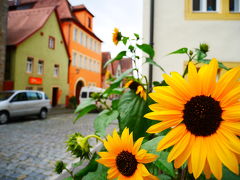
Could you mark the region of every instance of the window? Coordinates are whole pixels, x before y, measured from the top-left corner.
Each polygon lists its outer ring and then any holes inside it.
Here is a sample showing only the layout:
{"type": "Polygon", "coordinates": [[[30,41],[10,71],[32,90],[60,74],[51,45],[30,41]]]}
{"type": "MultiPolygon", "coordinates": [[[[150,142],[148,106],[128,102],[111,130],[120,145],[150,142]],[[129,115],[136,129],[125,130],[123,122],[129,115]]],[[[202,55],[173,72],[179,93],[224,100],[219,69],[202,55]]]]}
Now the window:
{"type": "Polygon", "coordinates": [[[90,38],[90,48],[92,51],[92,45],[93,41],[92,43],[92,38],[90,38]]]}
{"type": "Polygon", "coordinates": [[[82,56],[81,54],[79,57],[79,66],[82,67],[83,67],[82,56]]]}
{"type": "Polygon", "coordinates": [[[54,68],[54,77],[58,77],[59,75],[59,65],[56,65],[55,63],[54,68]]]}
{"type": "Polygon", "coordinates": [[[38,62],[38,74],[41,75],[43,74],[44,66],[44,62],[40,60],[38,62]]]}
{"type": "Polygon", "coordinates": [[[28,100],[38,100],[39,98],[36,92],[27,92],[27,96],[28,100]]]}
{"type": "Polygon", "coordinates": [[[86,46],[86,36],[83,32],[83,46],[87,47],[86,46]]]}
{"type": "Polygon", "coordinates": [[[78,31],[77,28],[74,28],[73,33],[73,40],[76,41],[77,41],[77,35],[78,31]]]}
{"type": "Polygon", "coordinates": [[[32,73],[33,71],[33,58],[28,58],[30,57],[27,58],[26,71],[28,73],[32,73]]]}
{"type": "Polygon", "coordinates": [[[86,98],[87,96],[87,92],[82,92],[81,97],[82,98],[86,98]]]}
{"type": "MultiPolygon", "coordinates": [[[[38,92],[39,91],[43,91],[43,87],[37,87],[38,92]]],[[[41,99],[42,99],[42,98],[41,97],[41,99]]]]}
{"type": "Polygon", "coordinates": [[[97,48],[96,47],[96,41],[94,41],[94,49],[95,53],[97,48]]]}
{"type": "Polygon", "coordinates": [[[79,43],[82,44],[83,44],[83,32],[81,30],[79,33],[79,43]]]}
{"type": "Polygon", "coordinates": [[[29,90],[33,90],[33,87],[27,87],[24,89],[29,90]]]}
{"type": "Polygon", "coordinates": [[[51,49],[55,49],[55,38],[51,36],[49,36],[48,47],[51,49]]]}
{"type": "Polygon", "coordinates": [[[91,30],[92,26],[92,22],[90,16],[88,19],[88,26],[91,30]]]}
{"type": "Polygon", "coordinates": [[[185,11],[184,9],[185,16],[185,20],[240,20],[240,9],[239,5],[240,0],[185,0],[185,11]]]}
{"type": "Polygon", "coordinates": [[[89,70],[92,70],[92,59],[89,59],[89,70]]]}
{"type": "Polygon", "coordinates": [[[193,11],[205,12],[212,11],[217,11],[217,0],[193,0],[193,11]]]}
{"type": "Polygon", "coordinates": [[[72,64],[72,66],[76,66],[76,61],[77,55],[74,51],[73,55],[72,64]]]}
{"type": "Polygon", "coordinates": [[[87,69],[87,57],[85,57],[84,60],[84,68],[87,69]]]}
{"type": "Polygon", "coordinates": [[[89,39],[87,35],[86,36],[86,48],[88,48],[89,44],[89,39]]]}
{"type": "Polygon", "coordinates": [[[230,0],[229,9],[230,12],[240,12],[240,0],[230,0]]]}
{"type": "Polygon", "coordinates": [[[12,102],[25,101],[27,101],[27,97],[25,92],[21,92],[23,93],[17,93],[19,94],[15,95],[11,101],[12,102]]]}
{"type": "Polygon", "coordinates": [[[80,59],[81,55],[79,55],[79,58],[77,60],[77,67],[81,67],[80,64],[80,59]]]}

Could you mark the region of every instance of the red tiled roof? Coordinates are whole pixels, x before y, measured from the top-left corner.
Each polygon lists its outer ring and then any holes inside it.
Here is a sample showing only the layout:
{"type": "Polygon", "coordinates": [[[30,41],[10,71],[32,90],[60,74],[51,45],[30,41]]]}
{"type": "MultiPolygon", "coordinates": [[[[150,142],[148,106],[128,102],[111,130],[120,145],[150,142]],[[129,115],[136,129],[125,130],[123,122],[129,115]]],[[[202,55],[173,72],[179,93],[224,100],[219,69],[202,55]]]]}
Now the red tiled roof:
{"type": "Polygon", "coordinates": [[[44,8],[41,8],[24,10],[10,11],[8,13],[8,30],[7,41],[7,45],[16,45],[22,42],[26,39],[32,35],[41,28],[42,28],[53,11],[55,7],[48,7],[44,8]]]}
{"type": "Polygon", "coordinates": [[[58,15],[60,19],[67,18],[71,18],[72,16],[71,11],[69,6],[71,5],[67,2],[69,1],[63,0],[37,0],[37,2],[34,7],[35,8],[46,7],[55,6],[57,9],[58,15]]]}
{"type": "Polygon", "coordinates": [[[72,9],[73,12],[77,11],[81,11],[85,10],[93,17],[95,16],[84,6],[86,5],[80,4],[82,5],[73,6],[73,11],[72,9]]]}
{"type": "Polygon", "coordinates": [[[34,3],[38,1],[39,0],[17,0],[19,1],[15,0],[9,0],[8,2],[9,6],[12,6],[21,4],[21,5],[25,4],[34,3]]]}

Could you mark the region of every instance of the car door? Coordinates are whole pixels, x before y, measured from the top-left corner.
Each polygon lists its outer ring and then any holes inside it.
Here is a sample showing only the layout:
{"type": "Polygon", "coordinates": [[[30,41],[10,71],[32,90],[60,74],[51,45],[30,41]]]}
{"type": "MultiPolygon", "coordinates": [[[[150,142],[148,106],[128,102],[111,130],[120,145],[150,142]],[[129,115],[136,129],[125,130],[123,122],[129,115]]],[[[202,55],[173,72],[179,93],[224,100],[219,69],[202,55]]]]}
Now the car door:
{"type": "Polygon", "coordinates": [[[40,112],[40,106],[41,106],[40,102],[41,102],[37,93],[38,92],[27,92],[28,103],[30,111],[30,114],[36,114],[40,112]]]}
{"type": "Polygon", "coordinates": [[[11,116],[20,116],[29,114],[28,104],[27,95],[26,97],[26,92],[21,92],[17,93],[10,101],[9,106],[9,111],[11,116]]]}

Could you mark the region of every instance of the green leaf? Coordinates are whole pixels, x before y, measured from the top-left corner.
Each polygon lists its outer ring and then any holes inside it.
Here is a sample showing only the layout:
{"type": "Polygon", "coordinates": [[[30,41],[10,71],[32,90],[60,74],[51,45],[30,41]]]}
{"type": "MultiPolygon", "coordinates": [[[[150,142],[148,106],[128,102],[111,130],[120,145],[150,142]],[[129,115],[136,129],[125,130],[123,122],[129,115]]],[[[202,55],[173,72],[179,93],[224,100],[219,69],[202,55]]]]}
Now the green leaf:
{"type": "Polygon", "coordinates": [[[96,134],[103,137],[106,136],[106,129],[110,123],[114,120],[117,120],[119,114],[117,110],[111,110],[113,111],[107,110],[105,110],[100,113],[99,113],[94,122],[94,126],[96,134]]]}
{"type": "Polygon", "coordinates": [[[123,37],[122,41],[124,45],[126,45],[129,38],[130,37],[123,37]]]}
{"type": "Polygon", "coordinates": [[[204,59],[207,55],[207,54],[203,52],[198,49],[196,49],[196,53],[197,51],[196,56],[196,60],[198,61],[204,59]]]}
{"type": "Polygon", "coordinates": [[[139,34],[134,33],[134,35],[138,41],[139,37],[140,38],[139,34]]]}
{"type": "Polygon", "coordinates": [[[116,109],[115,110],[118,108],[119,100],[119,99],[114,99],[116,100],[112,100],[112,109],[116,109]]]}
{"type": "Polygon", "coordinates": [[[137,47],[143,51],[144,52],[148,54],[150,58],[153,58],[155,54],[154,50],[151,45],[147,44],[140,44],[142,45],[137,44],[137,47]]]}
{"type": "Polygon", "coordinates": [[[109,60],[105,63],[104,68],[106,68],[108,64],[109,64],[117,60],[121,60],[125,55],[126,57],[126,51],[122,51],[113,59],[109,60]]]}
{"type": "Polygon", "coordinates": [[[157,146],[159,142],[164,136],[160,136],[155,138],[154,138],[144,143],[141,147],[151,153],[157,154],[157,155],[160,153],[156,152],[157,146]]]}
{"type": "Polygon", "coordinates": [[[239,180],[240,178],[240,176],[235,174],[229,170],[224,166],[223,167],[223,175],[222,180],[239,180]]]}
{"type": "Polygon", "coordinates": [[[122,132],[125,127],[128,127],[130,131],[134,133],[134,139],[136,139],[140,137],[146,136],[146,132],[147,128],[151,125],[151,121],[143,117],[147,110],[149,110],[147,104],[147,102],[143,100],[140,96],[136,95],[132,90],[123,94],[120,99],[118,107],[119,117],[119,122],[120,132],[122,132]]]}
{"type": "Polygon", "coordinates": [[[129,46],[128,48],[132,53],[134,49],[134,46],[130,45],[129,46]]]}
{"type": "Polygon", "coordinates": [[[146,58],[145,64],[146,63],[148,63],[153,65],[161,69],[161,71],[165,72],[164,69],[151,58],[146,58]]]}
{"type": "Polygon", "coordinates": [[[112,82],[112,86],[114,84],[120,84],[122,80],[123,79],[135,70],[135,68],[133,69],[129,69],[127,70],[123,73],[115,80],[112,82]]]}
{"type": "MultiPolygon", "coordinates": [[[[218,64],[219,68],[227,70],[227,71],[231,69],[231,68],[226,67],[222,62],[218,62],[218,64]]],[[[209,64],[211,60],[209,59],[200,59],[202,60],[197,60],[198,63],[209,64]]]]}
{"type": "Polygon", "coordinates": [[[74,113],[78,113],[79,112],[90,105],[95,104],[95,100],[91,98],[87,98],[87,99],[79,104],[74,113]]]}
{"type": "Polygon", "coordinates": [[[161,180],[171,180],[173,179],[169,176],[164,174],[160,174],[159,176],[158,174],[158,178],[161,180]]]}
{"type": "Polygon", "coordinates": [[[96,159],[97,156],[96,153],[95,153],[92,158],[89,162],[88,165],[75,174],[74,177],[75,179],[79,179],[79,180],[81,179],[90,172],[95,172],[97,170],[98,166],[98,164],[95,159],[96,159]]]}
{"type": "Polygon", "coordinates": [[[101,180],[106,180],[107,178],[107,172],[109,168],[106,167],[100,164],[98,164],[98,166],[97,171],[89,173],[81,180],[94,180],[92,179],[101,180]]]}
{"type": "Polygon", "coordinates": [[[168,54],[168,55],[175,54],[186,54],[188,50],[188,48],[183,48],[179,49],[168,54]]]}
{"type": "Polygon", "coordinates": [[[71,177],[64,178],[64,180],[72,180],[74,179],[70,176],[71,177]]]}
{"type": "Polygon", "coordinates": [[[77,115],[75,119],[73,120],[73,124],[74,123],[80,118],[89,112],[97,108],[95,104],[95,100],[91,98],[89,98],[87,99],[79,105],[78,106],[76,110],[75,111],[75,112],[77,115]]]}
{"type": "Polygon", "coordinates": [[[167,157],[169,153],[167,152],[161,151],[159,157],[154,163],[154,164],[162,170],[165,174],[169,175],[174,178],[176,177],[175,170],[172,163],[170,163],[167,161],[167,157]]]}
{"type": "Polygon", "coordinates": [[[112,89],[112,91],[110,91],[109,95],[112,94],[121,95],[123,93],[124,89],[125,88],[116,88],[112,89]]]}

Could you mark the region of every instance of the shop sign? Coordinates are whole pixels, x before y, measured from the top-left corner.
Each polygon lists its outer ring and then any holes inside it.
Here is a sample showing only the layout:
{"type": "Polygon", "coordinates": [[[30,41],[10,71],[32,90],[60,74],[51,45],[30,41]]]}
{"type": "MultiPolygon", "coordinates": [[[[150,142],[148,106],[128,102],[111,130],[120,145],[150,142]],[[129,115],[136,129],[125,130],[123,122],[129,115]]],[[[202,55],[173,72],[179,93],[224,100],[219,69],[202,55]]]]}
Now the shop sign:
{"type": "Polygon", "coordinates": [[[36,85],[42,84],[42,78],[34,77],[29,77],[29,84],[38,84],[36,85]]]}

